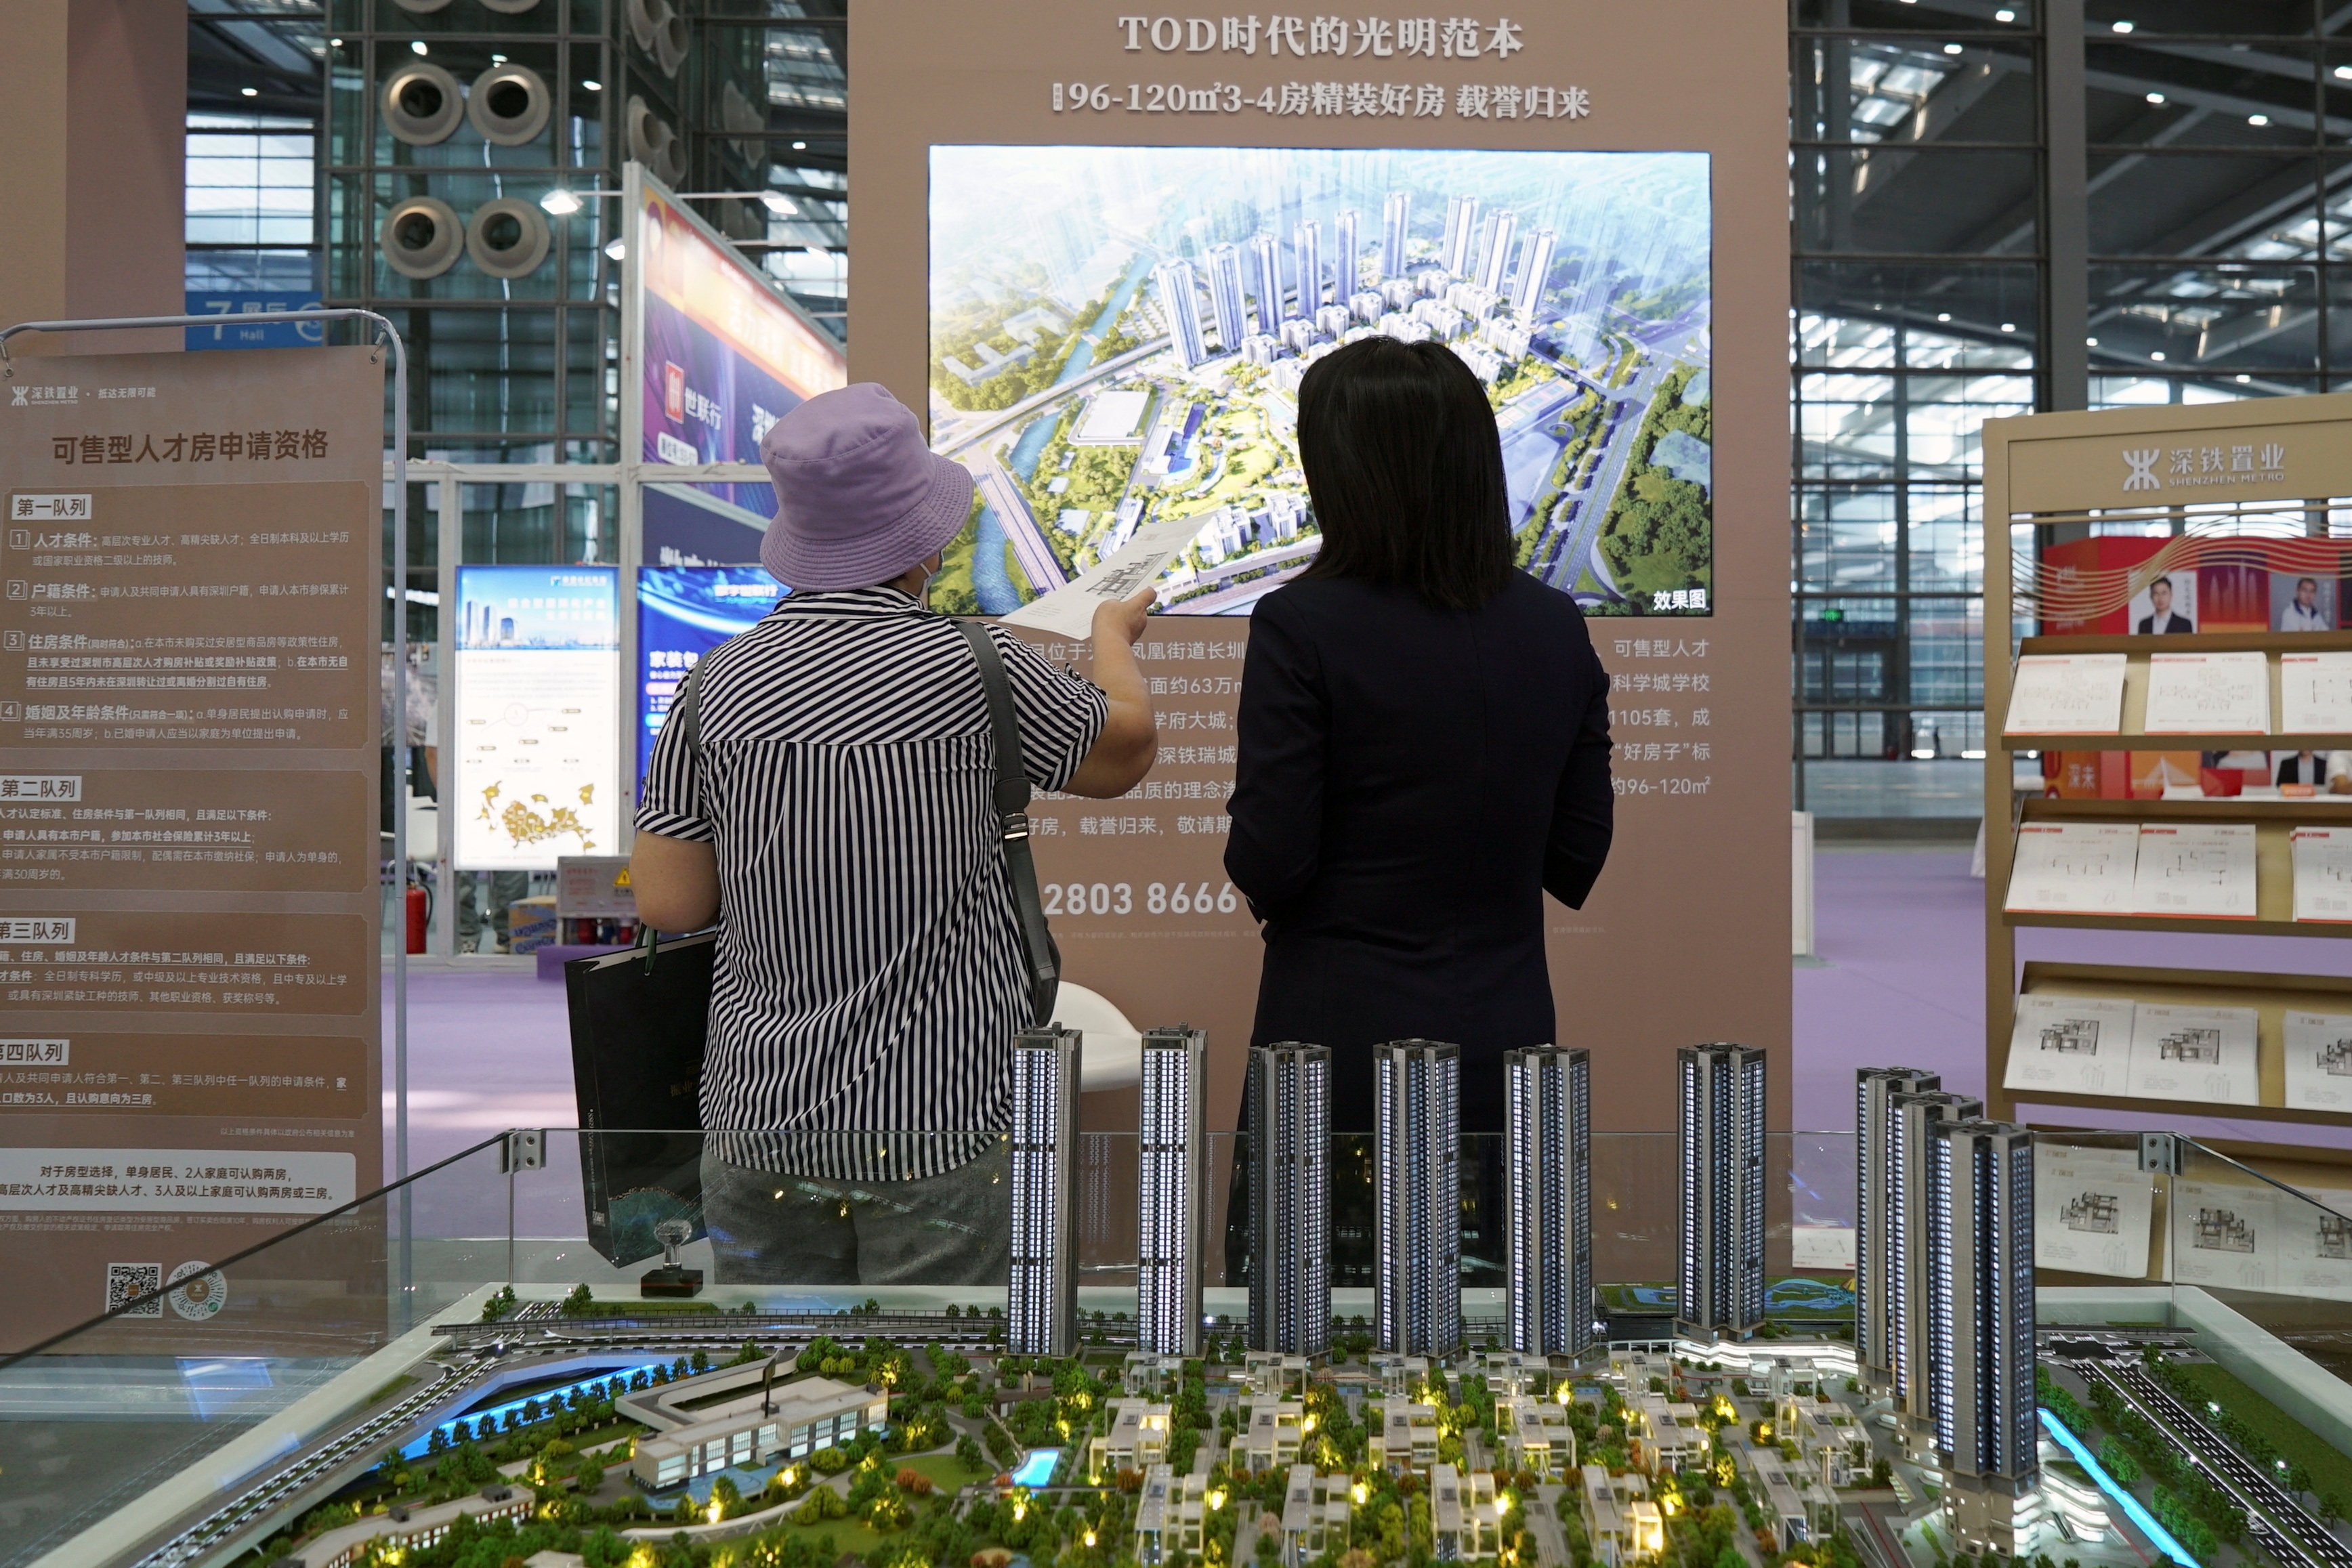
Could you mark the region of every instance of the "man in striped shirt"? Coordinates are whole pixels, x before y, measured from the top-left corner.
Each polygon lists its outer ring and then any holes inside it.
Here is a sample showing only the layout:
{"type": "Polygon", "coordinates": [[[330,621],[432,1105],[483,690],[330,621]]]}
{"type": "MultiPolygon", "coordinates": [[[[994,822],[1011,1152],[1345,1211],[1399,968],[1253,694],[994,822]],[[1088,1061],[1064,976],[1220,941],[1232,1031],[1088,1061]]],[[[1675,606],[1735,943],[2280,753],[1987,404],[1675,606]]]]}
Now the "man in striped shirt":
{"type": "MultiPolygon", "coordinates": [[[[1019,930],[992,798],[994,751],[981,671],[957,626],[922,604],[944,549],[971,514],[972,482],[961,465],[929,453],[915,416],[877,384],[862,383],[809,400],[769,430],[761,450],[780,497],[761,562],[793,591],[764,621],[709,653],[696,671],[698,742],[667,724],[656,743],[635,821],[633,882],[640,915],[659,931],[719,925],[702,1091],[705,1214],[721,1281],[779,1283],[995,1283],[1009,1257],[1010,1040],[1033,1020],[1019,930]]],[[[1024,773],[1034,788],[1111,799],[1139,782],[1156,756],[1156,721],[1131,650],[1152,596],[1149,590],[1095,616],[1095,685],[1054,666],[1017,636],[990,628],[1012,684],[1024,773]]]]}

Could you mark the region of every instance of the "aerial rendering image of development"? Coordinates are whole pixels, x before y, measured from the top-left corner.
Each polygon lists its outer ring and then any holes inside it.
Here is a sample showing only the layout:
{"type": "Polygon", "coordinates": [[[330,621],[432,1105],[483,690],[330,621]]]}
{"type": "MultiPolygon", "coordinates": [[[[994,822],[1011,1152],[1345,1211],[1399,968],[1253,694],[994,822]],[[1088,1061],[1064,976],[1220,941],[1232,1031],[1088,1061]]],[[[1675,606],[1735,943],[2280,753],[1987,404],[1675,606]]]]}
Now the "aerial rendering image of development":
{"type": "Polygon", "coordinates": [[[1296,448],[1297,397],[1307,369],[1341,345],[1371,337],[1446,344],[1486,386],[1499,420],[1518,564],[1596,613],[1708,614],[1713,578],[1709,161],[1704,153],[1405,150],[940,146],[931,149],[929,384],[933,444],[975,476],[974,517],[933,586],[933,601],[951,612],[1008,613],[1110,556],[1147,523],[1199,517],[1200,531],[1160,579],[1160,609],[1183,614],[1239,614],[1311,560],[1321,543],[1296,448]]]}

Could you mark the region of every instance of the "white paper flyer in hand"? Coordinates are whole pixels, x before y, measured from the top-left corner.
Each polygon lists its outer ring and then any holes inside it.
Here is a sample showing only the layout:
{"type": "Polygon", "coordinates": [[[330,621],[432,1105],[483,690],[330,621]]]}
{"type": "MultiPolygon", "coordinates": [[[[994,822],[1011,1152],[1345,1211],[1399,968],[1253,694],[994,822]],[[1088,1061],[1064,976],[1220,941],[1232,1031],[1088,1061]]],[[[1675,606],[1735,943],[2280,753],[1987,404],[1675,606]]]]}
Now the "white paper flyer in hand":
{"type": "Polygon", "coordinates": [[[2021,825],[2005,907],[2010,912],[2127,915],[2136,911],[2134,883],[2139,833],[2136,824],[2095,822],[2031,822],[2021,825]]]}
{"type": "Polygon", "coordinates": [[[2111,1095],[2124,1093],[2136,1007],[2132,1000],[2036,994],[2019,996],[2004,1087],[2014,1090],[2111,1095]]]}
{"type": "Polygon", "coordinates": [[[2137,1151],[2037,1144],[2034,1160],[2036,1268],[2137,1279],[2147,1273],[2153,1211],[2153,1176],[2139,1168],[2137,1151]]]}
{"type": "Polygon", "coordinates": [[[2282,733],[2303,735],[2352,732],[2352,651],[2280,654],[2280,723],[2282,733]]]}
{"type": "Polygon", "coordinates": [[[2284,1104],[2289,1108],[2342,1111],[2352,1109],[2352,1015],[2333,1015],[2288,1010],[2282,1017],[2284,1054],[2284,1104]]]}
{"type": "Polygon", "coordinates": [[[1002,617],[1005,624],[1034,628],[1083,642],[1091,636],[1095,611],[1101,603],[1125,599],[1157,581],[1170,560],[1188,547],[1216,514],[1202,513],[1142,524],[1125,546],[1068,583],[1002,617]]]}
{"type": "Polygon", "coordinates": [[[2126,655],[2116,654],[2026,654],[2018,660],[2004,732],[2012,735],[2050,734],[2116,734],[2120,728],[2126,655]]]}
{"type": "Polygon", "coordinates": [[[2253,1009],[2198,1007],[2144,1002],[2137,1004],[2134,1021],[2126,1094],[2137,1097],[2226,1104],[2259,1103],[2257,1061],[2258,1015],[2253,1009]]]}
{"type": "Polygon", "coordinates": [[[2259,651],[2238,653],[2151,653],[2143,734],[2268,734],[2271,730],[2270,685],[2266,656],[2259,651]]]}
{"type": "Polygon", "coordinates": [[[2249,1181],[2243,1184],[2175,1179],[2170,1193],[2172,1228],[2180,1240],[2174,1263],[2177,1282],[2262,1290],[2276,1283],[2278,1240],[2274,1233],[2273,1194],[2249,1181]]]}
{"type": "Polygon", "coordinates": [[[2134,901],[2140,915],[2185,918],[2250,919],[2257,918],[2256,829],[2251,824],[2146,823],[2139,825],[2134,901]]]}
{"type": "Polygon", "coordinates": [[[2293,918],[2298,922],[2352,923],[2352,828],[2297,827],[2292,831],[2290,841],[2293,883],[2293,918]]]}

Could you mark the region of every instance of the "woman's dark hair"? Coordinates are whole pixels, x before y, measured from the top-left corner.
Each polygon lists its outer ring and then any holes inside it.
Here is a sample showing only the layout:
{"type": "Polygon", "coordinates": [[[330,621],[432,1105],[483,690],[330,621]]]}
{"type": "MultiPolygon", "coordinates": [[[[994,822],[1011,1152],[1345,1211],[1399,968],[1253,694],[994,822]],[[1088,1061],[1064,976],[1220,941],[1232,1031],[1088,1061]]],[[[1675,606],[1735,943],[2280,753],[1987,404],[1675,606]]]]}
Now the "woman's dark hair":
{"type": "Polygon", "coordinates": [[[1356,578],[1409,587],[1433,606],[1477,609],[1503,589],[1513,568],[1506,482],[1496,423],[1479,381],[1450,349],[1435,343],[1406,344],[1381,336],[1340,347],[1308,369],[1299,387],[1299,452],[1324,543],[1306,576],[1356,578]]]}

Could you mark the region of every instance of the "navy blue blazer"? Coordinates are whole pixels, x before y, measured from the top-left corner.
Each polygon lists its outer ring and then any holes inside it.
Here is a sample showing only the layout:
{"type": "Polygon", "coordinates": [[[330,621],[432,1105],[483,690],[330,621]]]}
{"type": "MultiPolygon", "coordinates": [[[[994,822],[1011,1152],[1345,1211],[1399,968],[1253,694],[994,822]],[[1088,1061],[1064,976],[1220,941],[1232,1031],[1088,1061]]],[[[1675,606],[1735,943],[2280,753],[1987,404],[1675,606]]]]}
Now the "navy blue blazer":
{"type": "Polygon", "coordinates": [[[1568,596],[1514,571],[1507,587],[1477,612],[1436,610],[1408,591],[1350,579],[1300,579],[1265,596],[1255,608],[1239,706],[1237,774],[1224,866],[1264,924],[1265,957],[1252,1042],[1299,1040],[1333,1051],[1333,1129],[1372,1128],[1372,1046],[1412,1036],[1455,1043],[1463,1050],[1463,1127],[1493,1132],[1502,1126],[1501,1054],[1511,1048],[1559,1042],[1544,946],[1545,894],[1580,907],[1601,873],[1613,832],[1607,682],[1580,611],[1568,596]]]}

